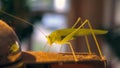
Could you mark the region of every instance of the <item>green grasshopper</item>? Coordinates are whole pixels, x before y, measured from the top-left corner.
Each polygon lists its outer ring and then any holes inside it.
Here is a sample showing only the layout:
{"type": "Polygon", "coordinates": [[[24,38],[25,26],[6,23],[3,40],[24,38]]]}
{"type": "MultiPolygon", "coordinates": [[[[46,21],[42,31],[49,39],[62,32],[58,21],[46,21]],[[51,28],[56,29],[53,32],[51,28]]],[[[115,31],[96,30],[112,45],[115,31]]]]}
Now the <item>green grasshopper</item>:
{"type": "Polygon", "coordinates": [[[61,44],[66,44],[70,45],[70,47],[72,51],[75,61],[78,61],[76,57],[72,46],[70,42],[69,41],[74,39],[75,37],[80,36],[84,36],[92,34],[92,33],[97,34],[104,34],[108,32],[109,31],[103,30],[98,30],[94,29],[94,31],[92,28],[88,29],[82,28],[86,23],[90,24],[89,20],[86,19],[78,28],[74,28],[80,20],[80,18],[78,18],[77,22],[71,27],[73,28],[60,29],[52,32],[50,35],[46,36],[48,43],[48,44],[52,45],[54,43],[59,44],[63,45],[61,44]]]}
{"type": "MultiPolygon", "coordinates": [[[[60,45],[64,44],[68,44],[69,45],[73,55],[75,61],[79,61],[78,60],[76,56],[73,48],[71,42],[70,44],[70,40],[73,40],[75,37],[80,36],[84,36],[92,34],[95,39],[95,34],[104,34],[108,32],[109,31],[104,30],[100,30],[94,29],[93,30],[90,24],[89,20],[86,19],[78,28],[75,28],[76,24],[77,25],[80,20],[80,18],[78,18],[78,19],[72,27],[72,28],[61,29],[53,31],[50,35],[46,36],[47,40],[47,42],[51,47],[53,43],[60,44],[60,45]],[[88,24],[90,28],[91,29],[81,28],[86,24],[88,24]]],[[[33,26],[32,24],[28,22],[21,18],[14,16],[3,11],[0,11],[1,12],[14,18],[24,22],[33,26]]],[[[96,39],[95,40],[96,42],[96,39]]]]}

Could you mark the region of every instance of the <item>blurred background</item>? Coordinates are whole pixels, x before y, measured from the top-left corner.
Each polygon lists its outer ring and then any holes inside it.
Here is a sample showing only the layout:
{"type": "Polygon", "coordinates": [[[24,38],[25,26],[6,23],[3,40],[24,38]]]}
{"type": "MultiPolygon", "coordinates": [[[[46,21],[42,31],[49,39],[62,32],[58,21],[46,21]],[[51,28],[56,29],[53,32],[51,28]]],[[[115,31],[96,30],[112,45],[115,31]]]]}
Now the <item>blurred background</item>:
{"type": "MultiPolygon", "coordinates": [[[[104,29],[109,31],[107,34],[98,36],[97,37],[99,43],[102,51],[104,55],[107,59],[108,64],[108,68],[120,68],[120,60],[119,62],[120,56],[120,0],[0,0],[0,10],[2,10],[8,13],[21,18],[33,24],[33,26],[30,25],[14,18],[1,12],[0,13],[0,19],[4,20],[7,23],[14,29],[20,40],[22,49],[24,51],[29,51],[27,50],[34,51],[47,51],[50,47],[51,46],[46,46],[44,49],[44,45],[47,45],[47,42],[45,36],[49,35],[52,31],[59,29],[65,28],[69,28],[74,24],[78,17],[81,17],[82,21],[89,19],[93,28],[98,29],[104,29]]],[[[85,52],[87,51],[85,42],[83,38],[84,37],[79,37],[72,41],[71,41],[75,51],[78,52],[85,52]]],[[[97,53],[98,55],[98,51],[95,45],[94,41],[90,36],[89,38],[90,42],[92,51],[97,53]]],[[[60,46],[60,45],[53,44],[53,45],[50,50],[52,52],[59,52],[60,46]]],[[[62,46],[62,52],[70,51],[69,47],[67,45],[63,45],[65,46],[62,46]]],[[[80,24],[77,25],[77,26],[78,27],[80,24]]]]}

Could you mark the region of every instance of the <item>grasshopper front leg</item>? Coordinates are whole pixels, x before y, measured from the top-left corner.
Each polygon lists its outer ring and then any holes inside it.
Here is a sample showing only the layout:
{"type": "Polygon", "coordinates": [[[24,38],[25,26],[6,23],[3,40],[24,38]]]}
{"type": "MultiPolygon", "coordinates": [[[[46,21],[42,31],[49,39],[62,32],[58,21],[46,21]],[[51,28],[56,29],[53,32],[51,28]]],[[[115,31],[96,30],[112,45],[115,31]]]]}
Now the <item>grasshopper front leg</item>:
{"type": "Polygon", "coordinates": [[[73,55],[75,61],[77,62],[78,60],[76,56],[73,48],[70,42],[66,43],[69,45],[73,55]]]}

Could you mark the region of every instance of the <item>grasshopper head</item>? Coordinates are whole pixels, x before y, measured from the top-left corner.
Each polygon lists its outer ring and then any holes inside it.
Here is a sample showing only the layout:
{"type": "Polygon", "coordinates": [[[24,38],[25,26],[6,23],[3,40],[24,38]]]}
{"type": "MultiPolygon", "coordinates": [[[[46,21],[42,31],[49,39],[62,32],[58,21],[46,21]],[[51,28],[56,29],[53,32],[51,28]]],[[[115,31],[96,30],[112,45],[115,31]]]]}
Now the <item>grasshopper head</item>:
{"type": "Polygon", "coordinates": [[[53,44],[52,38],[50,36],[46,36],[47,40],[47,43],[51,45],[53,44]]]}

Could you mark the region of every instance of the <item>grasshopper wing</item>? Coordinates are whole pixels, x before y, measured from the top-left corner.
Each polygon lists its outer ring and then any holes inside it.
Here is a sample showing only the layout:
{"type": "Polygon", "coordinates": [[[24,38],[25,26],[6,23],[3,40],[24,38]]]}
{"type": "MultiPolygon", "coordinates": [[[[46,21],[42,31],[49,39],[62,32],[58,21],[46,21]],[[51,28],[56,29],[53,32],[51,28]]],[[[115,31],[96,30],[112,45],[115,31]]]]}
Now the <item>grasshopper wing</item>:
{"type": "MultiPolygon", "coordinates": [[[[77,33],[76,32],[75,36],[83,36],[92,34],[91,30],[89,29],[79,29],[77,33]]],[[[92,29],[93,33],[98,35],[99,34],[105,34],[109,31],[104,30],[100,30],[94,29],[93,30],[92,29]]]]}
{"type": "MultiPolygon", "coordinates": [[[[77,36],[84,36],[92,34],[92,33],[90,29],[78,29],[80,30],[74,29],[60,29],[62,30],[58,30],[59,34],[64,37],[62,41],[64,43],[72,39],[77,36]]],[[[105,34],[109,31],[103,30],[92,29],[94,30],[91,30],[95,33],[93,34],[98,34],[96,35],[101,34],[105,34]]]]}
{"type": "MultiPolygon", "coordinates": [[[[85,29],[80,29],[76,32],[75,33],[73,32],[77,30],[75,29],[61,29],[56,31],[62,36],[66,36],[70,34],[70,33],[74,33],[73,37],[74,36],[83,36],[92,34],[91,30],[89,29],[87,29],[83,28],[85,29]]],[[[103,30],[93,29],[92,32],[93,30],[94,34],[105,34],[109,31],[106,30],[103,30]]]]}

